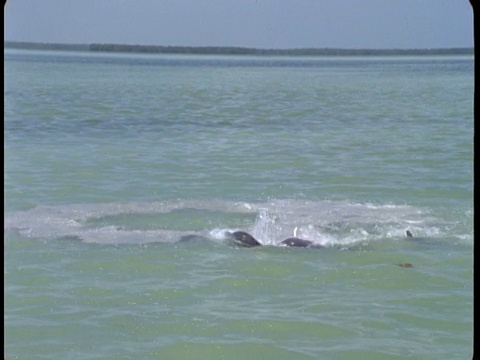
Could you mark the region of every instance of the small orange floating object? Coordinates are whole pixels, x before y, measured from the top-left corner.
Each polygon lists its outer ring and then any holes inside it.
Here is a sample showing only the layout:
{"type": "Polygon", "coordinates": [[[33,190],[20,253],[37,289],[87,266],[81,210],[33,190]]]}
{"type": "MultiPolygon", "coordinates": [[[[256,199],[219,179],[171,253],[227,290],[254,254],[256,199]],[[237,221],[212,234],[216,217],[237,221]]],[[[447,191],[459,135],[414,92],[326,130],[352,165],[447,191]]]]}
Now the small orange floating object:
{"type": "Polygon", "coordinates": [[[413,264],[409,263],[400,263],[395,265],[397,265],[397,266],[405,268],[413,268],[413,264]]]}

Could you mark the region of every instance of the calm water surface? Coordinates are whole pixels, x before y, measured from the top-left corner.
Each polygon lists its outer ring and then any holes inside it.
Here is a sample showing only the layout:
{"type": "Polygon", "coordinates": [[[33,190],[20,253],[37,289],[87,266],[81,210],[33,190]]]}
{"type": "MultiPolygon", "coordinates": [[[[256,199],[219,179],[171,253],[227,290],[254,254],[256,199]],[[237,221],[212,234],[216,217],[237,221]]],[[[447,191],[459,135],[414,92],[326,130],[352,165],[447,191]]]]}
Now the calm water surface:
{"type": "Polygon", "coordinates": [[[238,57],[99,54],[5,50],[4,125],[4,202],[5,358],[14,359],[464,359],[473,356],[473,61],[472,57],[354,57],[340,58],[238,57]],[[234,247],[228,240],[227,232],[240,229],[254,234],[264,246],[250,249],[234,247]],[[284,248],[277,243],[294,233],[326,247],[319,249],[284,248]],[[415,235],[407,239],[406,229],[415,235]]]}

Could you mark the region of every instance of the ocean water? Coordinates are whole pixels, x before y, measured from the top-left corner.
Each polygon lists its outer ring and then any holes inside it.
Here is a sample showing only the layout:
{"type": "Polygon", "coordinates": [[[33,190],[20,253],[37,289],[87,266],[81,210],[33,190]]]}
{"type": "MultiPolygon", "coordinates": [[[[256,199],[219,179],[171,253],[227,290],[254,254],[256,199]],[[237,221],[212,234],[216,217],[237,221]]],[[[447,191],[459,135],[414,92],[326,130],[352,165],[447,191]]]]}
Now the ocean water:
{"type": "Polygon", "coordinates": [[[467,359],[473,355],[473,57],[261,57],[106,54],[4,50],[4,325],[5,359],[467,359]],[[247,230],[266,246],[242,249],[229,242],[228,231],[247,230]],[[321,248],[286,248],[277,244],[293,234],[325,247],[321,248]]]}

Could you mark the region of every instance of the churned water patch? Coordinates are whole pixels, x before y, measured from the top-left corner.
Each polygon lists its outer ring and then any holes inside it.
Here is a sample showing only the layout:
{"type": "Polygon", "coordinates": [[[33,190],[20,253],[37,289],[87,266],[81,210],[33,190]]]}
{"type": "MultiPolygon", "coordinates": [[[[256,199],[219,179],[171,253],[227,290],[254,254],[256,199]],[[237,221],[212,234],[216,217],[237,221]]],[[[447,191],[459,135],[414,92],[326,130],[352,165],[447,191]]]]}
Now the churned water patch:
{"type": "Polygon", "coordinates": [[[469,238],[470,233],[459,234],[462,228],[462,223],[452,226],[449,219],[443,219],[429,209],[405,205],[361,203],[338,201],[284,200],[274,199],[263,203],[250,203],[221,200],[201,200],[153,202],[143,202],[40,206],[24,211],[18,211],[7,214],[4,229],[6,233],[15,233],[28,238],[49,238],[80,239],[85,242],[118,244],[123,243],[173,242],[190,237],[205,238],[221,242],[226,240],[226,234],[231,231],[239,230],[250,231],[263,245],[275,245],[283,239],[294,235],[314,242],[323,246],[351,247],[384,242],[386,240],[404,239],[407,230],[414,234],[413,241],[431,238],[440,239],[446,237],[469,238]]]}

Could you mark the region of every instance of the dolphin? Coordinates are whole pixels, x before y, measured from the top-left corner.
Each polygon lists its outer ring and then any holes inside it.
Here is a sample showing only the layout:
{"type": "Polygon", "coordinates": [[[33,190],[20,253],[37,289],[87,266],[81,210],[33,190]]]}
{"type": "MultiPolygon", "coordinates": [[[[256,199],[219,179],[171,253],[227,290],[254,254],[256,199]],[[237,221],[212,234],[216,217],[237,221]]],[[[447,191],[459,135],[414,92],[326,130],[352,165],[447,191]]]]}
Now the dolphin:
{"type": "Polygon", "coordinates": [[[292,247],[311,247],[322,248],[323,246],[314,243],[314,242],[307,240],[302,239],[295,237],[290,237],[280,242],[280,246],[281,245],[292,247]]]}
{"type": "Polygon", "coordinates": [[[259,242],[251,235],[246,232],[242,231],[236,231],[232,233],[231,234],[234,243],[240,246],[249,247],[253,247],[259,246],[263,245],[259,242]]]}
{"type": "MultiPolygon", "coordinates": [[[[247,247],[253,247],[262,246],[262,244],[251,235],[249,233],[242,231],[236,231],[230,234],[235,244],[240,246],[247,247]]],[[[290,237],[280,242],[280,246],[297,247],[303,247],[322,248],[323,246],[316,244],[311,241],[298,238],[299,237],[290,237]]]]}

